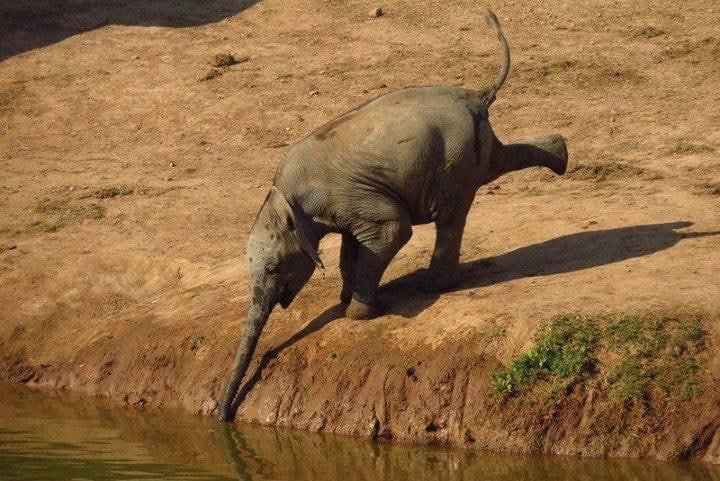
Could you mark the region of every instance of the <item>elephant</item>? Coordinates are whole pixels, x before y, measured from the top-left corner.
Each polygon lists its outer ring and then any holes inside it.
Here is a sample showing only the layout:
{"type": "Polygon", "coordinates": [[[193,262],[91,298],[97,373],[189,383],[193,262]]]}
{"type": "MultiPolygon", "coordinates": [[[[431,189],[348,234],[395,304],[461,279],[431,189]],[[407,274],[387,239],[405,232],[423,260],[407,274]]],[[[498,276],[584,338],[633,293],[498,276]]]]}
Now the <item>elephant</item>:
{"type": "Polygon", "coordinates": [[[557,134],[503,145],[491,129],[488,111],[510,70],[510,49],[495,14],[488,9],[485,19],[498,37],[503,57],[501,70],[488,88],[477,90],[448,86],[410,87],[381,95],[329,122],[288,149],[277,170],[274,181],[252,227],[247,250],[252,292],[245,330],[237,349],[233,369],[218,410],[218,419],[225,422],[235,416],[237,392],[265,323],[278,302],[286,310],[317,268],[325,269],[317,250],[320,239],[328,233],[341,233],[340,269],[342,281],[340,298],[348,318],[369,319],[383,312],[378,297],[379,281],[391,260],[411,237],[413,225],[435,223],[437,239],[426,276],[419,286],[422,291],[442,291],[457,285],[460,248],[466,217],[478,188],[506,173],[535,166],[547,167],[559,176],[566,172],[568,156],[564,138],[557,134]]]}

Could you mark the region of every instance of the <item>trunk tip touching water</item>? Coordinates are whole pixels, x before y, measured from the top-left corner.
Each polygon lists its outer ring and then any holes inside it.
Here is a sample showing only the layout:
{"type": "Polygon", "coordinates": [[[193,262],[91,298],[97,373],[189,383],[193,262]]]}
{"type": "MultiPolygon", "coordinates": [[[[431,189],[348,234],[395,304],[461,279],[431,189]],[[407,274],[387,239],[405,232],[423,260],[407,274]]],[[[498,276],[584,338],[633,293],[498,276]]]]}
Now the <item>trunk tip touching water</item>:
{"type": "Polygon", "coordinates": [[[233,365],[233,369],[224,392],[218,412],[218,420],[222,422],[233,421],[240,401],[236,398],[240,387],[240,384],[244,377],[263,328],[269,316],[269,309],[264,309],[257,304],[253,304],[249,311],[244,333],[238,345],[233,365]]]}

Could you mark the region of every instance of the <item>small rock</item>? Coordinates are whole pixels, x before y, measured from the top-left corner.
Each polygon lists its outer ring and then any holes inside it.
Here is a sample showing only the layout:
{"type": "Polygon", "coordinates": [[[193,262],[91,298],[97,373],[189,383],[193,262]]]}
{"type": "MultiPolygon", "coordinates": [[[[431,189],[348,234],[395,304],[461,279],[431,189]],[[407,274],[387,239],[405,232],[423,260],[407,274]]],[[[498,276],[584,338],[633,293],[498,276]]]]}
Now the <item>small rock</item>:
{"type": "Polygon", "coordinates": [[[139,60],[140,56],[139,58],[139,55],[135,55],[131,58],[134,60],[139,60]]]}
{"type": "Polygon", "coordinates": [[[282,141],[272,141],[267,144],[267,147],[272,148],[281,148],[289,145],[287,144],[289,143],[282,141]]]}
{"type": "Polygon", "coordinates": [[[232,54],[225,53],[221,53],[213,56],[210,62],[211,66],[218,68],[221,67],[225,67],[233,65],[238,63],[235,58],[232,54]]]}
{"type": "Polygon", "coordinates": [[[321,93],[320,92],[319,90],[315,90],[311,91],[309,95],[312,96],[317,96],[321,93]]]}
{"type": "Polygon", "coordinates": [[[378,18],[384,15],[385,11],[380,7],[377,7],[372,9],[368,12],[368,16],[371,18],[378,18]]]}
{"type": "Polygon", "coordinates": [[[175,167],[176,165],[177,164],[173,161],[170,162],[170,167],[175,167]]]}

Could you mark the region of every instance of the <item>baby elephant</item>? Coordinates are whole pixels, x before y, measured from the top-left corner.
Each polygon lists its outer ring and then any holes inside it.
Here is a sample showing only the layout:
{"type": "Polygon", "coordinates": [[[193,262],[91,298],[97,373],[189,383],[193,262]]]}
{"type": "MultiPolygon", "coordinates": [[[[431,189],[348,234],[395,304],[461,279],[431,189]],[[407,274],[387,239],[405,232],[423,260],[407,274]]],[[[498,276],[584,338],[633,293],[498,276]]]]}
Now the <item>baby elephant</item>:
{"type": "Polygon", "coordinates": [[[316,266],[324,267],[317,251],[319,241],[325,234],[333,232],[342,234],[340,265],[343,283],[340,298],[346,305],[346,316],[357,319],[367,319],[379,314],[378,286],[386,267],[411,236],[413,225],[435,222],[437,230],[436,243],[427,275],[420,287],[425,291],[439,291],[450,288],[458,282],[458,260],[466,216],[478,188],[506,173],[534,166],[543,166],[563,175],[567,165],[567,152],[563,137],[555,135],[504,145],[496,138],[489,121],[488,110],[509,72],[510,57],[508,45],[495,15],[488,10],[487,20],[498,36],[503,56],[503,66],[490,88],[478,91],[455,87],[436,86],[409,88],[382,95],[326,124],[291,148],[279,166],[272,186],[251,230],[248,251],[252,288],[252,298],[244,334],[239,344],[233,370],[220,407],[219,418],[227,421],[233,416],[237,391],[262,330],[276,303],[286,309],[311,276],[316,266]]]}

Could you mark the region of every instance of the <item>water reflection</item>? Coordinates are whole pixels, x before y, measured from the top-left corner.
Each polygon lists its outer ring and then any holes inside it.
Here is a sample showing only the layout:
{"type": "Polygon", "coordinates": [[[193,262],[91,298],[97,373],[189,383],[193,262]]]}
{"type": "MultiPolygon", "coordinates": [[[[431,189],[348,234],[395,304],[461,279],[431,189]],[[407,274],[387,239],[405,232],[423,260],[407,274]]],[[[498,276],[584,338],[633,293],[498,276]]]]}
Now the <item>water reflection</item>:
{"type": "Polygon", "coordinates": [[[379,444],[332,436],[310,435],[298,432],[254,427],[230,427],[208,420],[194,418],[180,412],[142,413],[117,407],[107,402],[54,393],[41,393],[0,385],[0,479],[134,479],[306,481],[452,480],[605,481],[634,480],[647,481],[720,480],[720,469],[702,464],[669,463],[629,460],[581,460],[576,458],[495,456],[457,450],[424,448],[379,444]]]}

